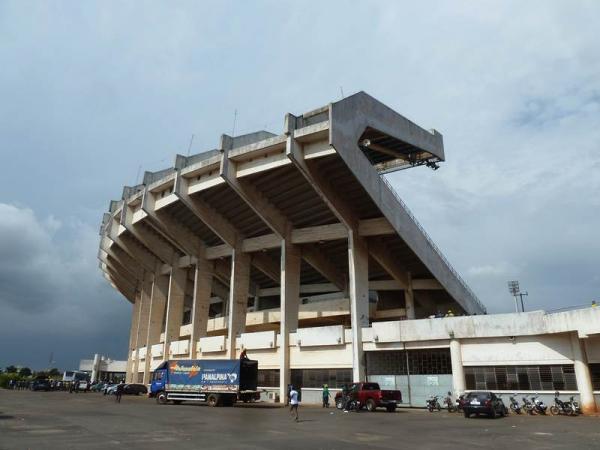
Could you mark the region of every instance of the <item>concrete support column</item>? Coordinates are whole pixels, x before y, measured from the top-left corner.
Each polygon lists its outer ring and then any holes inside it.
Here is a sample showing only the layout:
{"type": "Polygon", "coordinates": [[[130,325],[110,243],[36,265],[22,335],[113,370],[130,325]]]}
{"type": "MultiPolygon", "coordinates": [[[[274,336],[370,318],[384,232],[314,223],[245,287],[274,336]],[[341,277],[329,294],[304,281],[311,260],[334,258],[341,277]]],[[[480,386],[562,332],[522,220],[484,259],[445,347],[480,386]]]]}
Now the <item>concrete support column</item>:
{"type": "Polygon", "coordinates": [[[363,353],[362,336],[362,328],[369,326],[368,272],[368,252],[367,245],[357,232],[349,231],[348,243],[349,253],[349,289],[352,333],[353,367],[353,382],[364,381],[366,377],[363,353]]]}
{"type": "Polygon", "coordinates": [[[130,332],[130,336],[127,359],[126,378],[126,382],[129,383],[133,382],[134,364],[134,359],[132,358],[132,354],[137,348],[137,329],[139,321],[139,317],[141,301],[141,292],[137,291],[135,297],[135,301],[132,307],[131,325],[130,332]]]}
{"type": "Polygon", "coordinates": [[[236,247],[233,251],[232,255],[230,289],[228,312],[228,333],[227,356],[233,359],[237,357],[236,348],[236,337],[245,330],[246,317],[250,278],[250,266],[251,260],[249,255],[241,251],[241,248],[236,247]]]}
{"type": "Polygon", "coordinates": [[[412,283],[412,277],[410,273],[407,273],[407,277],[408,281],[407,285],[404,291],[405,303],[405,307],[406,315],[407,319],[415,319],[415,308],[414,293],[412,283]]]}
{"type": "Polygon", "coordinates": [[[465,392],[466,388],[464,369],[462,359],[462,353],[460,340],[455,339],[450,339],[450,351],[452,375],[453,392],[455,396],[458,396],[465,392]]]}
{"type": "Polygon", "coordinates": [[[591,375],[589,369],[586,352],[582,342],[579,338],[577,332],[572,332],[570,336],[573,355],[574,369],[576,377],[577,385],[580,397],[580,406],[583,413],[594,413],[597,409],[595,401],[591,379],[591,375]]]}
{"type": "Polygon", "coordinates": [[[197,348],[199,339],[207,335],[207,327],[209,318],[210,300],[212,290],[213,274],[213,263],[203,259],[199,258],[195,267],[194,282],[193,302],[191,322],[192,326],[190,348],[190,358],[194,359],[198,358],[197,348]]]}
{"type": "Polygon", "coordinates": [[[166,360],[170,358],[170,342],[179,340],[181,327],[183,318],[185,291],[187,280],[187,269],[181,268],[173,267],[170,274],[166,316],[165,335],[163,357],[166,360]]]}
{"type": "Polygon", "coordinates": [[[281,278],[280,309],[281,313],[280,326],[279,356],[280,360],[280,398],[283,402],[287,394],[287,387],[290,381],[290,373],[289,334],[295,332],[298,326],[300,283],[301,256],[299,248],[282,240],[281,247],[281,278]]]}
{"type": "Polygon", "coordinates": [[[90,381],[93,385],[98,379],[99,371],[100,359],[100,355],[98,354],[94,354],[91,377],[90,381]]]}
{"type": "Polygon", "coordinates": [[[152,357],[151,346],[159,343],[163,320],[165,314],[169,282],[169,277],[165,275],[156,275],[154,281],[152,289],[147,337],[147,352],[145,362],[143,383],[147,385],[150,381],[150,373],[152,357]]]}
{"type": "Polygon", "coordinates": [[[145,271],[141,294],[141,300],[140,307],[137,330],[136,347],[136,358],[134,363],[133,378],[134,383],[143,381],[139,377],[139,371],[144,369],[144,366],[140,366],[140,354],[139,349],[147,345],[147,336],[151,299],[152,289],[154,277],[152,273],[145,271]]]}

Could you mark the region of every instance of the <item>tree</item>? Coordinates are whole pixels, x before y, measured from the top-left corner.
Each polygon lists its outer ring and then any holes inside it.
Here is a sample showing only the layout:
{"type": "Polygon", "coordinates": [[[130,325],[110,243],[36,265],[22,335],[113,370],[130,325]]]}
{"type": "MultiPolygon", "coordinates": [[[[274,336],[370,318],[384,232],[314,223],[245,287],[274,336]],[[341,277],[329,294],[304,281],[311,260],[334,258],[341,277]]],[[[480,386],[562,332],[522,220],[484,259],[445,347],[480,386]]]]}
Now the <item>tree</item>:
{"type": "Polygon", "coordinates": [[[24,367],[19,370],[19,375],[23,377],[26,377],[31,376],[32,372],[30,368],[26,367],[24,367]]]}
{"type": "Polygon", "coordinates": [[[18,369],[13,365],[11,365],[6,367],[6,372],[9,373],[17,373],[18,369]]]}
{"type": "Polygon", "coordinates": [[[50,377],[57,376],[61,375],[60,370],[59,372],[58,368],[53,368],[49,370],[48,374],[50,377]]]}

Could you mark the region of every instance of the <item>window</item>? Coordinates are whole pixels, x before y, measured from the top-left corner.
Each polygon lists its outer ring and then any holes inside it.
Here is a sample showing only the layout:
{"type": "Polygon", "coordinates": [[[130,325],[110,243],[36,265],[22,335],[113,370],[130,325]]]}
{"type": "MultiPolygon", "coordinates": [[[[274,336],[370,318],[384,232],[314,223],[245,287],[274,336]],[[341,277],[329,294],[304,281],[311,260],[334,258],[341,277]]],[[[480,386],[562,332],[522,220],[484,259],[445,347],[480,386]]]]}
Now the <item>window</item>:
{"type": "Polygon", "coordinates": [[[261,387],[279,387],[280,381],[280,371],[277,369],[263,369],[258,371],[257,385],[261,387]]]}
{"type": "Polygon", "coordinates": [[[422,349],[420,350],[408,350],[408,355],[409,371],[407,371],[407,355],[406,351],[383,351],[367,352],[367,371],[368,375],[405,375],[409,373],[413,375],[451,374],[451,362],[449,349],[422,349]]]}
{"type": "Polygon", "coordinates": [[[497,366],[465,367],[465,378],[467,390],[499,390],[534,391],[577,390],[577,387],[573,365],[559,365],[557,366],[497,366]]]}
{"type": "Polygon", "coordinates": [[[295,387],[314,388],[321,388],[323,384],[327,384],[329,388],[342,388],[343,385],[352,384],[352,369],[293,369],[291,373],[291,382],[295,387]]]}
{"type": "Polygon", "coordinates": [[[600,363],[591,363],[593,364],[589,364],[590,373],[591,373],[592,382],[593,390],[596,391],[600,391],[600,363]]]}

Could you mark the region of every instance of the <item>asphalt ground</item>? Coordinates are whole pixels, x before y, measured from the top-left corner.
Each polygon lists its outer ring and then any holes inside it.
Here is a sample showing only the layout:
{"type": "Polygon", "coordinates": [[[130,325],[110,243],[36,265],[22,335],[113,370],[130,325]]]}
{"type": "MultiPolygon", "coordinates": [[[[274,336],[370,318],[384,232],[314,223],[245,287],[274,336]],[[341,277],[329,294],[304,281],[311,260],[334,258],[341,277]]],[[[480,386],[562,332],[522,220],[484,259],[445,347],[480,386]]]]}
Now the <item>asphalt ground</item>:
{"type": "Polygon", "coordinates": [[[107,449],[116,448],[139,449],[357,449],[371,448],[390,449],[454,449],[458,448],[517,449],[600,449],[600,417],[511,416],[497,419],[477,418],[465,419],[462,415],[443,412],[429,413],[423,410],[399,410],[395,413],[379,412],[344,413],[339,410],[300,406],[300,422],[294,422],[286,409],[267,404],[238,405],[232,408],[213,408],[198,404],[160,405],[145,397],[124,396],[120,404],[115,403],[114,398],[95,393],[37,392],[0,390],[0,449],[107,449]]]}

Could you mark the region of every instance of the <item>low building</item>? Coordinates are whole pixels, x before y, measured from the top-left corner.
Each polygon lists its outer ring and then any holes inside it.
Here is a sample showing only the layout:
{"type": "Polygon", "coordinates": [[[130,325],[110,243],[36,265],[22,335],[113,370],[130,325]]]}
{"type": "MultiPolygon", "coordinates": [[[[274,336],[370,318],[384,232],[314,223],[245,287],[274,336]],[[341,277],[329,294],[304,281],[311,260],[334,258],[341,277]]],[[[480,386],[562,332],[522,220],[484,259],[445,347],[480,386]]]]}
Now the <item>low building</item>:
{"type": "Polygon", "coordinates": [[[112,202],[102,221],[99,261],[106,278],[133,305],[126,380],[149,384],[154,369],[166,359],[188,358],[197,359],[238,358],[242,350],[259,361],[261,385],[284,395],[289,383],[303,387],[303,401],[319,400],[318,388],[326,383],[334,389],[353,381],[374,379],[386,386],[401,386],[408,404],[422,406],[426,395],[452,390],[456,396],[467,388],[528,391],[577,388],[586,409],[595,409],[591,372],[596,373],[593,341],[598,332],[597,311],[554,314],[535,313],[487,316],[485,307],[465,283],[386,180],[385,173],[421,166],[437,169],[445,157],[442,134],[434,130],[427,131],[363,92],[300,115],[286,114],[283,133],[277,135],[263,130],[240,136],[222,135],[218,148],[190,156],[176,155],[173,166],[157,172],[145,172],[142,184],[123,187],[121,198],[112,202]],[[455,317],[434,320],[428,317],[450,310],[455,317]]]}
{"type": "Polygon", "coordinates": [[[100,354],[95,354],[93,359],[81,360],[79,366],[79,370],[88,374],[89,378],[92,383],[102,380],[111,381],[109,380],[116,381],[124,380],[126,375],[127,361],[113,360],[100,354]]]}

